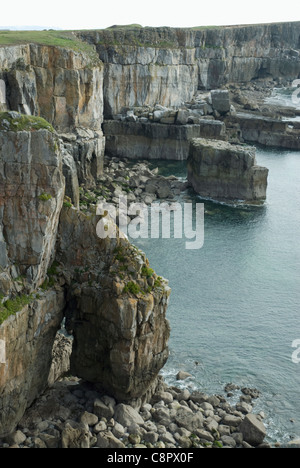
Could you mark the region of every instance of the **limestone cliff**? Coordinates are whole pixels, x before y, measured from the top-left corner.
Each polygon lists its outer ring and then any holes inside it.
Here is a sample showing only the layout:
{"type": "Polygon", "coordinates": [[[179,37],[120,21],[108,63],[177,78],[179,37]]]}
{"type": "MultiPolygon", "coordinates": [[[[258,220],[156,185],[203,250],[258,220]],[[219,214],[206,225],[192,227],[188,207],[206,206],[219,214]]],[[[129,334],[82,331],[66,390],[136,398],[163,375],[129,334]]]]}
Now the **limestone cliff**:
{"type": "Polygon", "coordinates": [[[5,295],[13,292],[13,287],[7,280],[8,276],[25,277],[29,292],[37,288],[43,283],[48,266],[53,259],[56,234],[65,191],[65,182],[62,172],[62,157],[59,147],[57,136],[46,128],[48,124],[44,122],[45,129],[35,130],[35,124],[40,125],[40,120],[24,117],[16,112],[1,114],[0,128],[6,127],[6,131],[0,130],[0,265],[2,272],[0,276],[0,289],[5,295]],[[15,127],[22,127],[27,128],[29,125],[31,130],[15,131],[15,127]]]}
{"type": "MultiPolygon", "coordinates": [[[[76,176],[80,183],[84,182],[90,185],[94,185],[96,177],[102,172],[105,140],[101,128],[103,117],[103,66],[96,54],[79,52],[60,47],[46,46],[34,44],[0,47],[0,81],[2,88],[2,97],[0,105],[0,110],[11,110],[20,112],[26,115],[33,115],[42,117],[48,121],[62,137],[69,135],[66,142],[67,151],[74,161],[77,172],[76,176]]],[[[70,167],[70,163],[66,163],[66,173],[70,167]]]]}
{"type": "MultiPolygon", "coordinates": [[[[103,31],[82,31],[71,34],[91,44],[87,52],[51,45],[29,44],[0,47],[0,413],[0,436],[13,430],[26,408],[43,390],[48,382],[53,342],[64,316],[74,339],[71,367],[75,374],[97,384],[120,401],[140,400],[152,392],[159,371],[167,359],[169,330],[166,312],[170,291],[166,282],[152,271],[144,254],[130,245],[126,239],[99,239],[96,234],[98,217],[81,213],[78,209],[80,184],[95,186],[103,169],[105,142],[102,126],[107,136],[107,153],[136,157],[188,158],[191,138],[200,137],[226,140],[225,123],[237,133],[236,123],[231,115],[224,124],[223,113],[230,113],[226,96],[225,107],[213,108],[209,98],[193,99],[198,90],[210,90],[232,82],[239,83],[259,78],[296,79],[300,73],[299,50],[299,22],[268,25],[198,29],[147,28],[131,29],[114,28],[103,31]],[[189,100],[189,109],[180,107],[189,100]],[[139,122],[131,108],[139,112],[139,122]]],[[[267,172],[256,167],[254,157],[223,158],[218,145],[227,151],[227,142],[216,142],[215,157],[205,162],[207,172],[204,178],[196,157],[190,181],[203,185],[208,182],[230,198],[264,199],[267,172]],[[224,186],[210,176],[222,171],[224,186]]],[[[260,137],[265,141],[267,129],[260,137]]],[[[293,137],[298,143],[298,130],[293,137]]],[[[207,187],[206,196],[212,196],[207,187]]]]}
{"type": "Polygon", "coordinates": [[[74,334],[74,344],[71,362],[75,374],[100,386],[120,401],[144,398],[154,390],[158,373],[168,357],[169,325],[165,317],[170,291],[165,281],[151,270],[146,257],[125,239],[98,238],[96,227],[100,217],[84,215],[64,198],[65,184],[62,165],[64,148],[52,127],[42,119],[11,112],[1,113],[0,128],[0,345],[1,351],[0,374],[0,437],[12,431],[29,405],[47,388],[54,339],[61,326],[62,318],[66,317],[69,331],[74,334]]]}
{"type": "Polygon", "coordinates": [[[85,31],[76,33],[83,39],[96,45],[97,51],[105,67],[104,80],[104,109],[105,119],[119,113],[122,108],[143,105],[154,105],[158,103],[165,106],[180,106],[182,102],[190,100],[198,89],[217,89],[229,82],[248,82],[253,79],[270,77],[275,78],[283,77],[293,80],[300,74],[299,49],[299,22],[225,27],[183,29],[175,28],[112,28],[100,31],[85,31]]]}

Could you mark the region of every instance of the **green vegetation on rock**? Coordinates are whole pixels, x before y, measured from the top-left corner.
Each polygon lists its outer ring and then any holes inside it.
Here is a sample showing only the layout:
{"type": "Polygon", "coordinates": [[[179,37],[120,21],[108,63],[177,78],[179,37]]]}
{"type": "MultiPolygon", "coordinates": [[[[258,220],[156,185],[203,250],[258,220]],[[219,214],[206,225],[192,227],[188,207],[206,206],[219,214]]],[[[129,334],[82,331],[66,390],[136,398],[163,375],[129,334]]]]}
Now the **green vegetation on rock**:
{"type": "Polygon", "coordinates": [[[47,201],[53,198],[52,197],[50,194],[46,193],[42,193],[38,198],[40,198],[38,199],[45,202],[47,201]]]}
{"type": "Polygon", "coordinates": [[[78,52],[87,53],[91,52],[93,50],[92,46],[78,39],[73,31],[63,31],[49,30],[37,31],[0,31],[0,46],[13,45],[32,43],[49,46],[55,46],[70,49],[78,52]]]}
{"type": "Polygon", "coordinates": [[[14,315],[33,300],[33,296],[31,295],[23,295],[19,296],[14,297],[16,298],[8,299],[4,304],[0,304],[0,326],[7,318],[8,320],[9,316],[14,315]]]}
{"type": "Polygon", "coordinates": [[[0,130],[17,132],[20,131],[33,131],[43,129],[45,129],[53,133],[54,133],[54,129],[44,118],[28,115],[24,115],[13,111],[8,112],[0,112],[0,130]]]}

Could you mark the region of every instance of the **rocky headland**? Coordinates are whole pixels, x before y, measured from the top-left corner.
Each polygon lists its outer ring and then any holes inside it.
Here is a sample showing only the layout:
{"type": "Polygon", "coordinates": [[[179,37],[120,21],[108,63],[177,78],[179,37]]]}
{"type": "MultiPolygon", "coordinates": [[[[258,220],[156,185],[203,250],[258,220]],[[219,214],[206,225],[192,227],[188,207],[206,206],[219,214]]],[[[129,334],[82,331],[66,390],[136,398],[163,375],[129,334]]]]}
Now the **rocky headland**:
{"type": "MultiPolygon", "coordinates": [[[[257,169],[252,153],[246,158],[247,142],[299,149],[298,109],[294,106],[277,106],[267,101],[275,87],[290,87],[300,73],[299,48],[299,22],[281,24],[184,30],[168,28],[112,28],[102,31],[75,31],[64,40],[62,32],[58,37],[45,33],[36,40],[10,43],[10,33],[1,39],[0,61],[0,436],[2,446],[51,447],[84,447],[167,446],[174,447],[228,446],[235,447],[262,446],[266,433],[261,417],[252,413],[252,402],[243,393],[241,403],[232,407],[222,396],[210,396],[166,386],[159,375],[168,357],[169,323],[166,316],[170,290],[166,280],[155,273],[145,255],[116,230],[116,238],[98,238],[97,204],[101,199],[116,204],[120,196],[126,195],[128,202],[142,202],[148,205],[157,200],[172,200],[186,189],[189,182],[161,176],[144,161],[133,166],[131,160],[187,160],[202,140],[215,157],[224,150],[227,155],[218,167],[209,160],[211,170],[220,174],[222,183],[214,179],[205,189],[212,199],[227,198],[233,186],[239,183],[233,198],[265,200],[267,169],[257,169]],[[73,336],[71,340],[61,340],[61,328],[73,336]],[[74,381],[60,379],[70,370],[74,381]],[[253,171],[264,177],[256,180],[253,171]]],[[[198,164],[189,179],[202,178],[201,186],[209,181],[198,164]]]]}

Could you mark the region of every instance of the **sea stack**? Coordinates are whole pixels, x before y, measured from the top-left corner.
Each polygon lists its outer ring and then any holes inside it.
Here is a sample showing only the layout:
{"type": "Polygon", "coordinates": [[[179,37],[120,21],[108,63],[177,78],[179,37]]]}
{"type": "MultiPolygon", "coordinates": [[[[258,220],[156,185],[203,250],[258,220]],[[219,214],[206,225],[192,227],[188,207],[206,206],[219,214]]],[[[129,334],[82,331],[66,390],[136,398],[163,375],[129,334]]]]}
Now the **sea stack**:
{"type": "Polygon", "coordinates": [[[195,191],[204,198],[209,198],[220,201],[241,201],[249,203],[256,203],[263,202],[266,198],[268,172],[267,168],[256,165],[255,148],[248,146],[234,145],[224,141],[198,138],[191,140],[188,161],[188,179],[195,191]]]}

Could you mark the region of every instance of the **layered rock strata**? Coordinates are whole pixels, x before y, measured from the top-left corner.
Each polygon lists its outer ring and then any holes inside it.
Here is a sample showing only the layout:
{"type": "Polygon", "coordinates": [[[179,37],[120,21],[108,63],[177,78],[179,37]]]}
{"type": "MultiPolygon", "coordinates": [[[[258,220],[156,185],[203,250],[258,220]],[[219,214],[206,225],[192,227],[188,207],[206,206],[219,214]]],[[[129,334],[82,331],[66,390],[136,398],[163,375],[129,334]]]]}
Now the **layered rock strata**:
{"type": "MultiPolygon", "coordinates": [[[[42,116],[63,136],[68,134],[67,151],[74,160],[78,174],[73,172],[73,177],[77,177],[80,183],[84,180],[86,184],[94,185],[97,177],[102,172],[105,142],[101,126],[103,119],[103,66],[96,53],[83,53],[59,47],[29,44],[20,46],[0,47],[1,110],[12,110],[27,115],[42,116]]],[[[66,172],[70,170],[70,163],[66,163],[66,172]]]]}
{"type": "Polygon", "coordinates": [[[241,26],[185,29],[173,28],[111,28],[100,31],[90,31],[76,32],[80,37],[96,46],[99,56],[105,66],[104,85],[105,93],[104,100],[105,118],[111,118],[125,107],[160,104],[169,107],[175,107],[192,98],[198,89],[217,89],[228,83],[241,83],[260,78],[276,78],[283,77],[290,80],[297,78],[300,72],[299,51],[299,22],[241,26]]]}
{"type": "Polygon", "coordinates": [[[52,360],[52,349],[56,333],[60,326],[63,316],[63,311],[65,302],[63,288],[56,288],[55,290],[43,291],[28,297],[29,304],[13,314],[0,325],[0,338],[5,348],[5,362],[0,363],[0,437],[9,434],[13,431],[26,410],[45,390],[48,386],[48,378],[52,360]]]}
{"type": "Polygon", "coordinates": [[[259,115],[255,115],[248,113],[238,113],[234,116],[227,117],[227,121],[238,125],[243,140],[253,143],[257,143],[265,146],[283,148],[296,150],[300,150],[300,122],[286,119],[284,120],[259,115]]]}
{"type": "Polygon", "coordinates": [[[265,200],[266,196],[268,169],[256,165],[255,152],[255,148],[236,145],[221,141],[201,139],[193,139],[191,143],[188,161],[188,179],[195,191],[203,197],[224,201],[235,201],[258,202],[265,200]]]}
{"type": "Polygon", "coordinates": [[[225,126],[221,121],[207,120],[202,119],[198,125],[174,125],[170,124],[134,122],[108,121],[104,122],[103,129],[106,139],[106,154],[108,155],[131,159],[152,159],[175,160],[186,160],[188,156],[190,140],[197,137],[220,139],[226,139],[225,126]]]}

